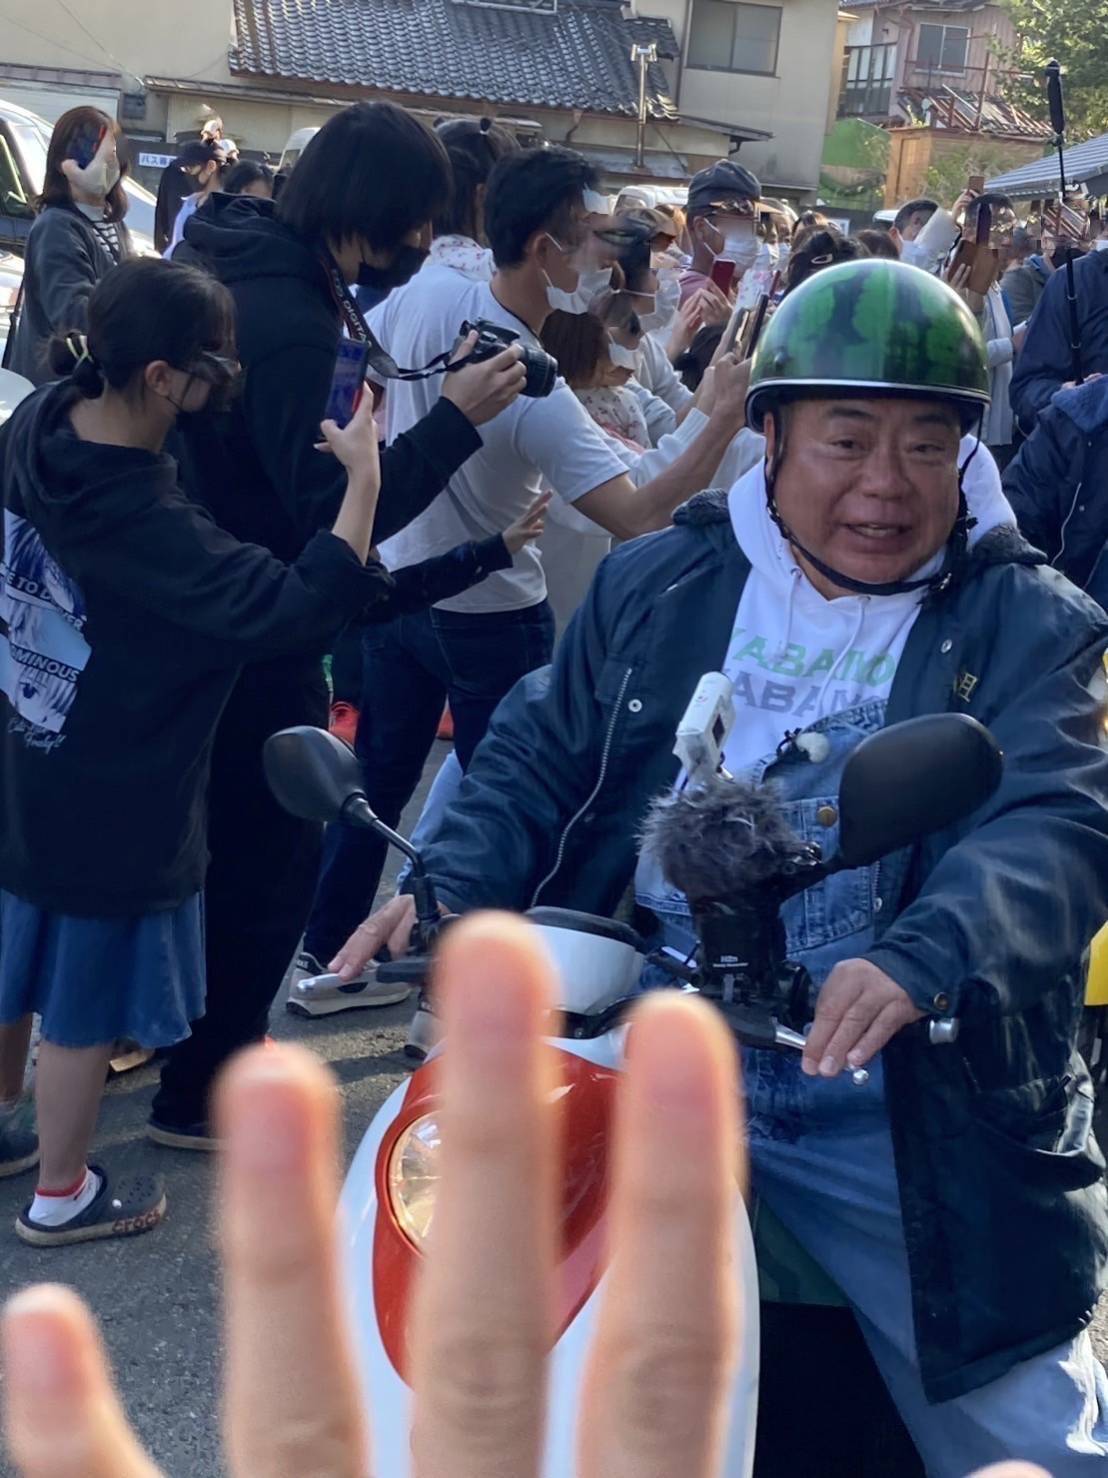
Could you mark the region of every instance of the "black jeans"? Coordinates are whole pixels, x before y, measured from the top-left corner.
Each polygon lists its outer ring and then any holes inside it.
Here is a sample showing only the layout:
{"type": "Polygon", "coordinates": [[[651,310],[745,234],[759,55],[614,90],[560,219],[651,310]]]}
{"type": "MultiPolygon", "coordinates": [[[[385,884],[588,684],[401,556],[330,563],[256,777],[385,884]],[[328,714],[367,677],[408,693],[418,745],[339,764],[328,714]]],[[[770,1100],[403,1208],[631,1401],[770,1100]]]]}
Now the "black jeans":
{"type": "Polygon", "coordinates": [[[318,872],[322,827],[293,818],[274,801],[264,778],[260,754],[266,737],[295,723],[326,726],[330,702],[320,660],[284,660],[252,665],[244,670],[221,719],[214,745],[209,796],[209,866],[205,888],[206,1015],[192,1026],[192,1036],[170,1050],[151,1112],[163,1123],[186,1124],[206,1119],[209,1089],[220,1067],[238,1049],[265,1036],[270,1007],[297,947],[308,914],[318,872]]]}
{"type": "MultiPolygon", "coordinates": [[[[386,824],[395,827],[419,782],[445,702],[448,697],[454,722],[455,748],[463,769],[467,767],[499,702],[522,676],[551,660],[555,623],[546,600],[523,610],[472,615],[431,609],[366,631],[363,640],[363,692],[356,743],[369,803],[386,824]]],[[[324,966],[372,908],[385,859],[386,845],[365,831],[338,822],[327,829],[320,880],[305,939],[305,949],[324,966]]]]}

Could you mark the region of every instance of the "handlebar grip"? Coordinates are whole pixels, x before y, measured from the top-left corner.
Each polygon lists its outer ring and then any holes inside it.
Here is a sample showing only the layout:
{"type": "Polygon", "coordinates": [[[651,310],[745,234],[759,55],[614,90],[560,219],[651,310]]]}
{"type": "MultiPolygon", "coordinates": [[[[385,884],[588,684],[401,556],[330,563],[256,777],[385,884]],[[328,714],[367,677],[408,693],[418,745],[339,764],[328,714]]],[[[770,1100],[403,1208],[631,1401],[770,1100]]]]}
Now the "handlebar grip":
{"type": "Polygon", "coordinates": [[[408,956],[402,958],[379,963],[376,968],[376,979],[383,984],[408,984],[419,985],[425,983],[430,973],[431,962],[428,956],[408,956]]]}

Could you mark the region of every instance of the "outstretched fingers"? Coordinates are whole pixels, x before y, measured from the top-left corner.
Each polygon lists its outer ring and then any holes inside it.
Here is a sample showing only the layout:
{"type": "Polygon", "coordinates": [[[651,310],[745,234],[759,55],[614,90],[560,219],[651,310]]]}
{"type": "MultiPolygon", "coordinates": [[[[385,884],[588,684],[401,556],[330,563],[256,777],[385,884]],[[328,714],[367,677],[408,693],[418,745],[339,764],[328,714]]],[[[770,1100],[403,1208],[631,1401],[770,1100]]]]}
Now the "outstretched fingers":
{"type": "Polygon", "coordinates": [[[610,1239],[614,1257],[586,1379],[579,1439],[579,1478],[713,1478],[720,1472],[739,1319],[734,1254],[734,1223],[740,1180],[745,1180],[735,1051],[727,1029],[715,1009],[696,999],[660,992],[640,1004],[630,1027],[627,1077],[618,1108],[615,1165],[610,1207],[610,1239]]]}
{"type": "Polygon", "coordinates": [[[434,986],[448,1046],[441,1059],[442,1170],[426,1262],[415,1302],[412,1350],[414,1405],[412,1447],[415,1478],[535,1478],[540,1469],[544,1429],[545,1369],[552,1333],[552,1284],[555,1244],[553,1072],[551,1052],[542,1039],[553,997],[552,970],[533,929],[517,918],[486,913],[464,919],[443,937],[434,986]]]}
{"type": "Polygon", "coordinates": [[[46,1284],[30,1287],[9,1300],[3,1316],[4,1422],[8,1450],[22,1478],[159,1478],[159,1472],[141,1448],[124,1415],[110,1375],[99,1332],[85,1304],[68,1288],[46,1284]]]}

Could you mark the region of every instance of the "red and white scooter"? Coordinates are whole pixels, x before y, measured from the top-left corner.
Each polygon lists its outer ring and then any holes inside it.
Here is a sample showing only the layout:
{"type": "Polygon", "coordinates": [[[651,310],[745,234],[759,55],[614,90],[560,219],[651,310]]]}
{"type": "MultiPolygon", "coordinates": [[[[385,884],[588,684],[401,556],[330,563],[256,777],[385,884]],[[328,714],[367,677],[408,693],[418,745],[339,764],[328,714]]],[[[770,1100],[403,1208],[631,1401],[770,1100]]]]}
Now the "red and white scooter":
{"type": "MultiPolygon", "coordinates": [[[[648,951],[634,930],[616,922],[551,907],[529,913],[555,962],[562,982],[563,1032],[552,1040],[561,1067],[556,1106],[565,1119],[559,1333],[552,1352],[545,1478],[573,1478],[575,1416],[580,1383],[603,1289],[606,1257],[606,1193],[612,1109],[623,1057],[626,1017],[647,961],[678,989],[699,989],[717,1001],[742,1044],[800,1050],[810,985],[803,969],[785,960],[781,903],[839,868],[863,866],[976,809],[998,784],[1002,758],[987,731],[967,716],[937,715],[892,727],[865,740],[846,764],[841,788],[840,852],[826,862],[814,846],[783,837],[766,796],[715,772],[726,727],[715,721],[729,706],[718,673],[708,694],[698,691],[705,746],[678,745],[690,775],[703,774],[696,808],[683,812],[681,793],[657,810],[653,841],[674,886],[682,886],[680,859],[692,844],[711,848],[713,836],[751,835],[751,845],[741,857],[730,847],[730,875],[714,898],[689,898],[701,946],[696,961],[681,963],[648,951]]],[[[407,1478],[411,1471],[407,1335],[412,1291],[435,1204],[440,1146],[436,1051],[381,1107],[357,1150],[341,1196],[341,1229],[347,1281],[380,1478],[407,1478]]],[[[435,933],[443,927],[429,882],[411,846],[373,817],[365,798],[357,761],[347,746],[322,730],[300,728],[277,734],[266,744],[266,767],[273,793],[293,813],[319,821],[341,818],[376,829],[410,856],[418,916],[417,955],[379,966],[378,974],[425,985],[435,933]]],[[[736,1186],[734,1248],[745,1316],[733,1383],[726,1465],[728,1478],[748,1478],[753,1469],[759,1362],[758,1283],[754,1245],[744,1201],[736,1186]]],[[[933,1023],[932,1040],[951,1040],[957,1023],[933,1023]]]]}

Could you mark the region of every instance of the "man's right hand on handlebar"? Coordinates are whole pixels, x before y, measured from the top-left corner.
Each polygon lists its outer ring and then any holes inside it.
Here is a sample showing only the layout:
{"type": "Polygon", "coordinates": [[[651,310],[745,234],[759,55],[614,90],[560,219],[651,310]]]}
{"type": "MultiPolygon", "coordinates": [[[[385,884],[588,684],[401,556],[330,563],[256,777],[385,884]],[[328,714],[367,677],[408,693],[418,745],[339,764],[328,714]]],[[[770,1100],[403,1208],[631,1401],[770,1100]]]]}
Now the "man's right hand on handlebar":
{"type": "Polygon", "coordinates": [[[383,946],[387,946],[392,957],[399,958],[408,952],[413,928],[416,922],[415,900],[409,895],[400,894],[362,922],[328,965],[329,971],[338,974],[346,982],[361,975],[383,946]]]}

